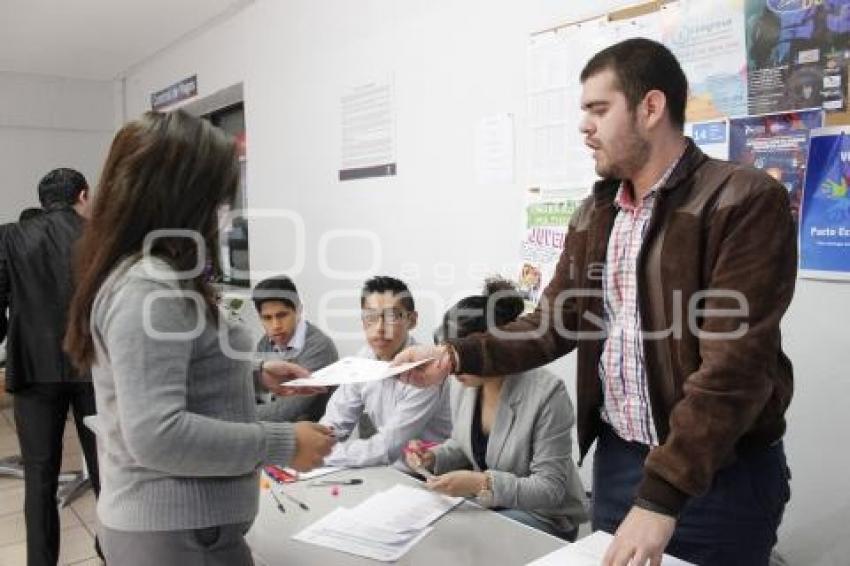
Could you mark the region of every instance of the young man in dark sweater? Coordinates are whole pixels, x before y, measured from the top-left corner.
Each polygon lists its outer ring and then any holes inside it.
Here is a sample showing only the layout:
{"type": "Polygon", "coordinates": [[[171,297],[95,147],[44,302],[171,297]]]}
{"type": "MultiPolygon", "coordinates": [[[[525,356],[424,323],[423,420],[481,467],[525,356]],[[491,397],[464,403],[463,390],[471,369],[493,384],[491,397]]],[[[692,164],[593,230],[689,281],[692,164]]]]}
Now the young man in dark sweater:
{"type": "MultiPolygon", "coordinates": [[[[303,317],[301,302],[294,282],[284,274],[260,281],[253,291],[253,302],[266,333],[257,344],[257,365],[264,360],[284,360],[298,365],[313,372],[337,361],[339,357],[333,341],[318,328],[303,317]]],[[[298,389],[293,389],[293,395],[288,397],[277,397],[272,402],[278,405],[275,414],[280,420],[292,422],[303,420],[318,421],[324,413],[331,391],[307,395],[299,394],[298,389]]]]}

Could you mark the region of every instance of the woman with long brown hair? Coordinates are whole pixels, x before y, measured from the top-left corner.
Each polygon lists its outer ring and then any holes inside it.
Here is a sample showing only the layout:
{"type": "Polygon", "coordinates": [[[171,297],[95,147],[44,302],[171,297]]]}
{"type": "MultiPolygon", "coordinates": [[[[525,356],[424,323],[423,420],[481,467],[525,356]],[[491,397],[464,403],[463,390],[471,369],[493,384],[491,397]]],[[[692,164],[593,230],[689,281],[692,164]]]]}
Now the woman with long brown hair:
{"type": "MultiPolygon", "coordinates": [[[[149,113],[123,127],[116,135],[103,170],[92,213],[78,249],[77,288],[70,310],[65,348],[76,367],[92,370],[98,413],[97,422],[102,488],[97,508],[106,560],[117,564],[252,565],[251,554],[243,538],[256,513],[258,502],[257,469],[265,463],[288,464],[302,470],[319,465],[333,443],[330,431],[316,424],[263,422],[255,404],[250,362],[226,356],[221,343],[226,340],[235,351],[251,351],[249,332],[218,317],[214,294],[204,275],[208,253],[215,263],[218,209],[234,199],[239,171],[232,141],[211,125],[180,111],[165,113],[149,113]]],[[[263,366],[264,384],[273,389],[282,380],[303,374],[294,365],[269,361],[263,366]]]]}

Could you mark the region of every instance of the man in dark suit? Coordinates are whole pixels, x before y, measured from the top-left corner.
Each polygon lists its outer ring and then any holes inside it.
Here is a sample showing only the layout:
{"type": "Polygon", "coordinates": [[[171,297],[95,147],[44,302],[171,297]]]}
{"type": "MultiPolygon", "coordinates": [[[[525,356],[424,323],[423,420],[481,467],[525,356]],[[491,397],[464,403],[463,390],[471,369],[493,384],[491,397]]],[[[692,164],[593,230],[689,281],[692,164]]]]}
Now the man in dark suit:
{"type": "Polygon", "coordinates": [[[56,495],[62,456],[63,434],[68,411],[72,407],[77,430],[95,493],[100,491],[94,434],[83,425],[82,418],[95,413],[95,400],[90,375],[78,375],[61,349],[68,307],[73,293],[72,276],[72,255],[74,244],[81,234],[88,207],[88,185],[83,175],[73,169],[61,168],[50,172],[39,182],[38,191],[44,214],[7,227],[0,243],[0,341],[7,336],[6,390],[13,395],[16,426],[24,466],[25,496],[24,510],[27,534],[28,566],[54,565],[58,562],[60,528],[56,495]]]}

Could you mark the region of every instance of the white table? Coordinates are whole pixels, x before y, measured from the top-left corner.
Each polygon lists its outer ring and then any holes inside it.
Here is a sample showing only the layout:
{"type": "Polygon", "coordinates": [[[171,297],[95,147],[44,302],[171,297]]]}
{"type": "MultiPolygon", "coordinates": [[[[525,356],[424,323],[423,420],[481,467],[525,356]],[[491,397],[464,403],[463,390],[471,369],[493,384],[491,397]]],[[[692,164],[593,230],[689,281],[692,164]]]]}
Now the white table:
{"type": "MultiPolygon", "coordinates": [[[[380,562],[293,540],[292,536],[337,507],[352,507],[373,494],[399,484],[418,485],[416,480],[392,468],[346,469],[312,481],[352,478],[360,478],[365,481],[359,486],[340,486],[338,496],[332,496],[330,487],[308,487],[311,481],[287,484],[284,489],[309,506],[309,511],[304,511],[288,499],[280,496],[286,512],[281,514],[267,489],[261,491],[259,513],[247,539],[257,558],[268,566],[339,566],[376,564],[380,562]]],[[[500,566],[523,565],[565,545],[564,541],[506,518],[470,502],[465,502],[433,524],[436,528],[395,564],[426,566],[500,566]]]]}

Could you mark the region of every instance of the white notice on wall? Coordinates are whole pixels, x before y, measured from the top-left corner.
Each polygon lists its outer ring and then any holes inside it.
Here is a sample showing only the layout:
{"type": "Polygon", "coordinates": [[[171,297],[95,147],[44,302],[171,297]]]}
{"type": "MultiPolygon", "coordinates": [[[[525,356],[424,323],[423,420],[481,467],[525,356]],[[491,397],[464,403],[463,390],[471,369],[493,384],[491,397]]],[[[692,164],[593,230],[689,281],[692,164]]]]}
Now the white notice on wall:
{"type": "Polygon", "coordinates": [[[395,109],[393,84],[390,79],[365,83],[348,88],[341,97],[341,163],[339,174],[339,181],[372,177],[396,175],[395,109]]]}
{"type": "Polygon", "coordinates": [[[498,114],[482,118],[479,122],[476,130],[475,143],[475,163],[477,183],[481,185],[498,184],[511,184],[514,179],[514,133],[513,118],[511,114],[498,114]]]}

